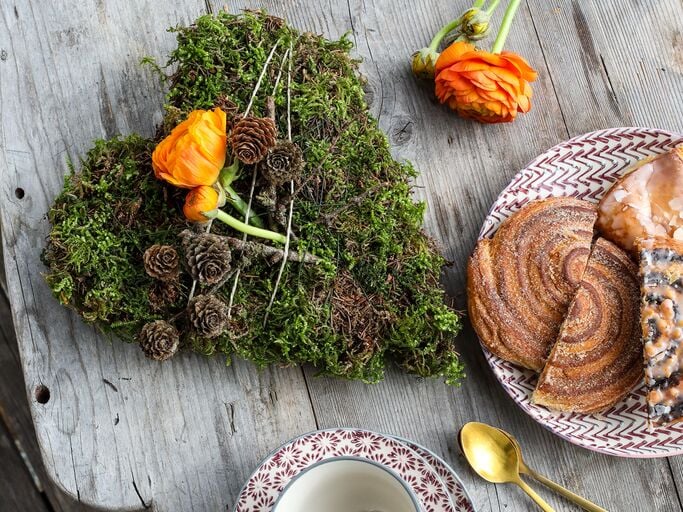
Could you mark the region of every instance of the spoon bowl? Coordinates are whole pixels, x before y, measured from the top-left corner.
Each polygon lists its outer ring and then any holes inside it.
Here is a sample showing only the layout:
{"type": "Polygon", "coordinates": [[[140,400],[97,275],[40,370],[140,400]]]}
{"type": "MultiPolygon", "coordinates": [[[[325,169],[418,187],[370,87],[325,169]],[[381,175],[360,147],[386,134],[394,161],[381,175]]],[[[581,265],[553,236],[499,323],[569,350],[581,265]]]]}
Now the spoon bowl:
{"type": "Polygon", "coordinates": [[[505,434],[498,429],[482,423],[470,422],[463,426],[459,434],[459,440],[462,451],[474,471],[487,481],[494,483],[504,483],[515,482],[519,477],[519,457],[515,446],[505,434]]]}

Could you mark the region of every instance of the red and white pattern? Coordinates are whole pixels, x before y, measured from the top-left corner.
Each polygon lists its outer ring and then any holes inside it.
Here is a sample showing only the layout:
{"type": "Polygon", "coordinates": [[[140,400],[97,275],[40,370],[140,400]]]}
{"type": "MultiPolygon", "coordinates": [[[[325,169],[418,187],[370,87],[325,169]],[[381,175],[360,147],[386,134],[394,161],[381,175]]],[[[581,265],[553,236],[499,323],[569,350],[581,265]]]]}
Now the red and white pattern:
{"type": "Polygon", "coordinates": [[[458,512],[476,512],[473,503],[466,491],[463,484],[456,473],[448,464],[435,454],[429,450],[421,446],[415,444],[408,440],[400,438],[394,436],[394,438],[404,443],[418,455],[428,462],[431,467],[436,471],[442,481],[446,486],[453,502],[458,512]]]}
{"type": "Polygon", "coordinates": [[[234,508],[234,512],[270,512],[281,492],[293,478],[313,464],[329,458],[347,456],[357,457],[378,463],[392,471],[412,489],[424,512],[469,512],[473,509],[465,509],[456,507],[451,500],[450,486],[446,486],[435,469],[419,454],[401,441],[373,432],[355,429],[331,429],[306,434],[285,444],[268,457],[252,475],[242,490],[234,508]]]}
{"type": "MultiPolygon", "coordinates": [[[[644,157],[663,153],[683,142],[683,136],[657,129],[641,128],[615,128],[590,133],[576,137],[551,148],[527,165],[502,192],[490,210],[480,233],[480,238],[491,236],[503,220],[532,200],[555,196],[570,196],[597,202],[627,168],[644,157]]],[[[536,375],[498,358],[484,349],[485,355],[496,376],[507,392],[519,406],[543,426],[570,442],[589,449],[612,455],[637,458],[669,456],[683,454],[683,423],[648,431],[644,388],[635,390],[613,407],[598,414],[583,415],[553,412],[543,407],[531,404],[530,398],[536,384],[536,375]]]]}

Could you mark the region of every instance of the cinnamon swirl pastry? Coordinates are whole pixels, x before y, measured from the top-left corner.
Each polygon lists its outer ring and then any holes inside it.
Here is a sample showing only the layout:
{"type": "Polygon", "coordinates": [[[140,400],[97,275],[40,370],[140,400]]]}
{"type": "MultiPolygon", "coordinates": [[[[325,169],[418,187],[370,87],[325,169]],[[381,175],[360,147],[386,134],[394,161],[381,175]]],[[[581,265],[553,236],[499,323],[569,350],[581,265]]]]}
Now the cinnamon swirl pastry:
{"type": "Polygon", "coordinates": [[[625,396],[642,378],[642,347],[640,339],[639,314],[639,286],[637,274],[637,266],[626,253],[607,240],[600,238],[595,243],[580,285],[532,397],[533,402],[556,410],[586,413],[598,411],[612,405],[625,396]]]}
{"type": "Polygon", "coordinates": [[[639,241],[641,260],[640,274],[642,286],[642,298],[641,321],[645,367],[645,383],[648,390],[647,397],[649,418],[652,425],[662,425],[683,420],[683,316],[681,310],[683,303],[683,243],[663,237],[639,241]]]}
{"type": "Polygon", "coordinates": [[[532,202],[503,223],[492,239],[480,240],[468,263],[468,306],[470,319],[482,343],[493,353],[501,358],[537,371],[542,369],[584,271],[590,250],[596,216],[595,205],[573,198],[559,197],[532,202]]]}

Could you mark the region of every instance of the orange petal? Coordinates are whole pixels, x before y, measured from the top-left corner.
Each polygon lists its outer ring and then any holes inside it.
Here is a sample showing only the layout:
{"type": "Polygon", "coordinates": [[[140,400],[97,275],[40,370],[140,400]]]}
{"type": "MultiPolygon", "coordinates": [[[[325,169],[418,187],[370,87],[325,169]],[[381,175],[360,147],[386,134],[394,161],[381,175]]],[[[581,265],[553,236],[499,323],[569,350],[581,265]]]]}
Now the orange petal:
{"type": "Polygon", "coordinates": [[[461,41],[459,41],[452,44],[441,52],[435,64],[435,73],[438,74],[443,69],[458,61],[462,55],[472,51],[475,49],[474,45],[461,41]]]}
{"type": "Polygon", "coordinates": [[[524,113],[528,112],[530,110],[530,106],[531,106],[529,98],[523,95],[521,95],[517,98],[518,110],[524,113]]]}
{"type": "Polygon", "coordinates": [[[520,73],[523,78],[528,81],[535,81],[537,78],[537,73],[529,64],[525,59],[516,53],[507,51],[504,51],[500,54],[517,69],[520,73]]]}

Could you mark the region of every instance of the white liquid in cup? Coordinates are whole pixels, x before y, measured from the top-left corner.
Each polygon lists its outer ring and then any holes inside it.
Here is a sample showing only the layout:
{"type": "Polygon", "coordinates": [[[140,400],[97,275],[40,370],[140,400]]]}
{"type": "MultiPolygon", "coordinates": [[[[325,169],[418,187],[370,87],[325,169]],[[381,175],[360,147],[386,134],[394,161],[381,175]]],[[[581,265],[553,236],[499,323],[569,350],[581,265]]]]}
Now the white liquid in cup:
{"type": "Polygon", "coordinates": [[[387,469],[366,460],[347,458],[337,458],[324,461],[306,471],[293,480],[283,491],[272,512],[419,512],[416,498],[407,488],[405,483],[387,469]]]}

